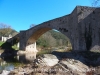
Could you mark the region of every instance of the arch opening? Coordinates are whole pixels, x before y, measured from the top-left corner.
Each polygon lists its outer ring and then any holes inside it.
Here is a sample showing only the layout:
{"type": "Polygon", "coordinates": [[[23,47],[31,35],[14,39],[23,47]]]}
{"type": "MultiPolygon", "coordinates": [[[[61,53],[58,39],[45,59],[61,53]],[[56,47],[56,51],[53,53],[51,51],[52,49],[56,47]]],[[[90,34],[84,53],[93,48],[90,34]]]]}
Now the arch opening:
{"type": "Polygon", "coordinates": [[[45,48],[48,49],[53,48],[57,49],[72,50],[72,45],[69,38],[67,36],[60,32],[51,28],[41,28],[37,30],[30,36],[30,37],[27,41],[26,46],[26,50],[30,50],[28,51],[33,50],[39,50],[39,51],[45,48]],[[36,48],[36,44],[37,42],[37,46],[36,48]]]}
{"type": "MultiPolygon", "coordinates": [[[[62,51],[63,52],[72,50],[72,48],[71,44],[70,39],[60,32],[56,30],[50,30],[40,36],[36,42],[37,42],[37,49],[40,51],[47,50],[52,50],[49,52],[56,51],[62,51]]],[[[45,52],[46,51],[44,51],[44,52],[45,52]]],[[[48,51],[47,52],[48,54],[48,51]]]]}

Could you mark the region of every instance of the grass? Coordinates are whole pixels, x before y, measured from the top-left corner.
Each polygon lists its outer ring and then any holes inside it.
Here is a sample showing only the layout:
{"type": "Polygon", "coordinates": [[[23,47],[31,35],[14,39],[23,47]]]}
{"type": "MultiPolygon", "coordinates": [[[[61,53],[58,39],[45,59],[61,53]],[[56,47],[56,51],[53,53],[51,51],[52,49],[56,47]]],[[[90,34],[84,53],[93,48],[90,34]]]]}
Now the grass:
{"type": "Polygon", "coordinates": [[[0,46],[5,42],[0,41],[0,46]]]}
{"type": "MultiPolygon", "coordinates": [[[[0,49],[0,53],[3,53],[4,51],[5,50],[1,49],[1,46],[0,49]]],[[[5,42],[0,41],[0,46],[4,43],[5,42]]]]}

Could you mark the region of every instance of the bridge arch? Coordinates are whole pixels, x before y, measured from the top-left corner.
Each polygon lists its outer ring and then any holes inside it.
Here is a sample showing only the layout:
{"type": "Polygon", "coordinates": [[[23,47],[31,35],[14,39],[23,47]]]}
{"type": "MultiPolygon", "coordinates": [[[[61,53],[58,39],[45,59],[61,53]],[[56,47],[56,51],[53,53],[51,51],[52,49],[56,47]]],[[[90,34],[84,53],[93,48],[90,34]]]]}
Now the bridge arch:
{"type": "MultiPolygon", "coordinates": [[[[52,20],[47,21],[43,23],[39,24],[36,26],[29,29],[25,31],[20,32],[21,37],[20,38],[20,45],[21,43],[20,48],[22,50],[26,50],[27,45],[30,45],[29,41],[31,42],[33,42],[29,40],[31,39],[35,40],[33,41],[35,42],[37,38],[35,35],[36,35],[35,33],[41,34],[51,29],[55,29],[59,31],[63,34],[67,36],[70,40],[72,47],[73,50],[80,50],[82,51],[87,50],[86,47],[86,41],[84,37],[85,37],[84,34],[85,31],[82,29],[82,26],[80,22],[81,21],[80,18],[81,20],[80,15],[81,17],[80,13],[81,11],[80,9],[84,7],[76,7],[72,13],[68,15],[63,16],[52,20]],[[44,30],[44,32],[40,32],[43,30],[44,30]],[[32,38],[33,35],[35,39],[32,38]],[[28,40],[28,44],[27,42],[28,40]]],[[[41,35],[37,35],[38,37],[41,35]]]]}
{"type": "MultiPolygon", "coordinates": [[[[49,24],[50,25],[44,24],[43,25],[39,25],[32,28],[28,31],[27,32],[29,33],[26,33],[28,37],[27,36],[26,49],[28,51],[34,50],[35,52],[36,48],[36,43],[35,43],[38,38],[43,34],[50,30],[55,29],[59,31],[67,37],[69,38],[71,45],[72,43],[72,41],[70,36],[68,30],[66,30],[67,32],[66,34],[64,29],[63,31],[63,28],[59,28],[58,24],[57,27],[54,27],[54,24],[53,26],[49,24]]],[[[66,39],[65,41],[67,41],[66,39]]]]}

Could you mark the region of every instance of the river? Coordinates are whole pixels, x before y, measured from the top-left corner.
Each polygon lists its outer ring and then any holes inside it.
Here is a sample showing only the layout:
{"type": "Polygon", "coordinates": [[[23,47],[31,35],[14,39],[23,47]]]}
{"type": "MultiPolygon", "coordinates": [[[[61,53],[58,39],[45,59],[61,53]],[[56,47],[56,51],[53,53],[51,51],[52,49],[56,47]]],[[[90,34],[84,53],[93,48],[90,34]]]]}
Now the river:
{"type": "Polygon", "coordinates": [[[9,57],[7,58],[6,56],[6,60],[2,58],[0,58],[0,74],[1,74],[3,70],[10,71],[14,70],[14,68],[25,65],[25,64],[29,64],[29,63],[33,62],[34,58],[33,60],[34,54],[33,53],[29,53],[31,54],[28,53],[18,56],[13,57],[15,58],[9,57]]]}
{"type": "MultiPolygon", "coordinates": [[[[32,53],[25,53],[25,54],[14,56],[9,56],[11,57],[6,56],[6,58],[2,57],[4,58],[0,58],[0,75],[3,75],[1,74],[5,69],[5,71],[9,71],[9,72],[13,70],[17,67],[18,68],[19,67],[30,63],[33,62],[34,58],[34,54],[32,53]]],[[[47,53],[47,54],[53,52],[51,51],[56,51],[56,49],[54,50],[55,49],[51,50],[45,50],[38,53],[39,55],[47,53]]],[[[5,55],[7,55],[6,53],[5,55]]],[[[10,55],[9,53],[8,55],[10,55]]]]}

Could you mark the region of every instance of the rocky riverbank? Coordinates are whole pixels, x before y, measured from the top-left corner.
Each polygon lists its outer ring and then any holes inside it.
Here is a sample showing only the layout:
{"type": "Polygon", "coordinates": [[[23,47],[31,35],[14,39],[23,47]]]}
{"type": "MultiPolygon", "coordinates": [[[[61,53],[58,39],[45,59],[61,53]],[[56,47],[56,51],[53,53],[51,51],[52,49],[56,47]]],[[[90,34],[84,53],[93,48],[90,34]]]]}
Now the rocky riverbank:
{"type": "Polygon", "coordinates": [[[37,59],[35,59],[32,63],[25,65],[21,67],[15,67],[14,70],[13,70],[7,75],[99,75],[100,73],[100,55],[99,53],[89,52],[65,52],[67,53],[63,52],[54,52],[51,54],[43,54],[42,56],[38,56],[37,59]]]}

